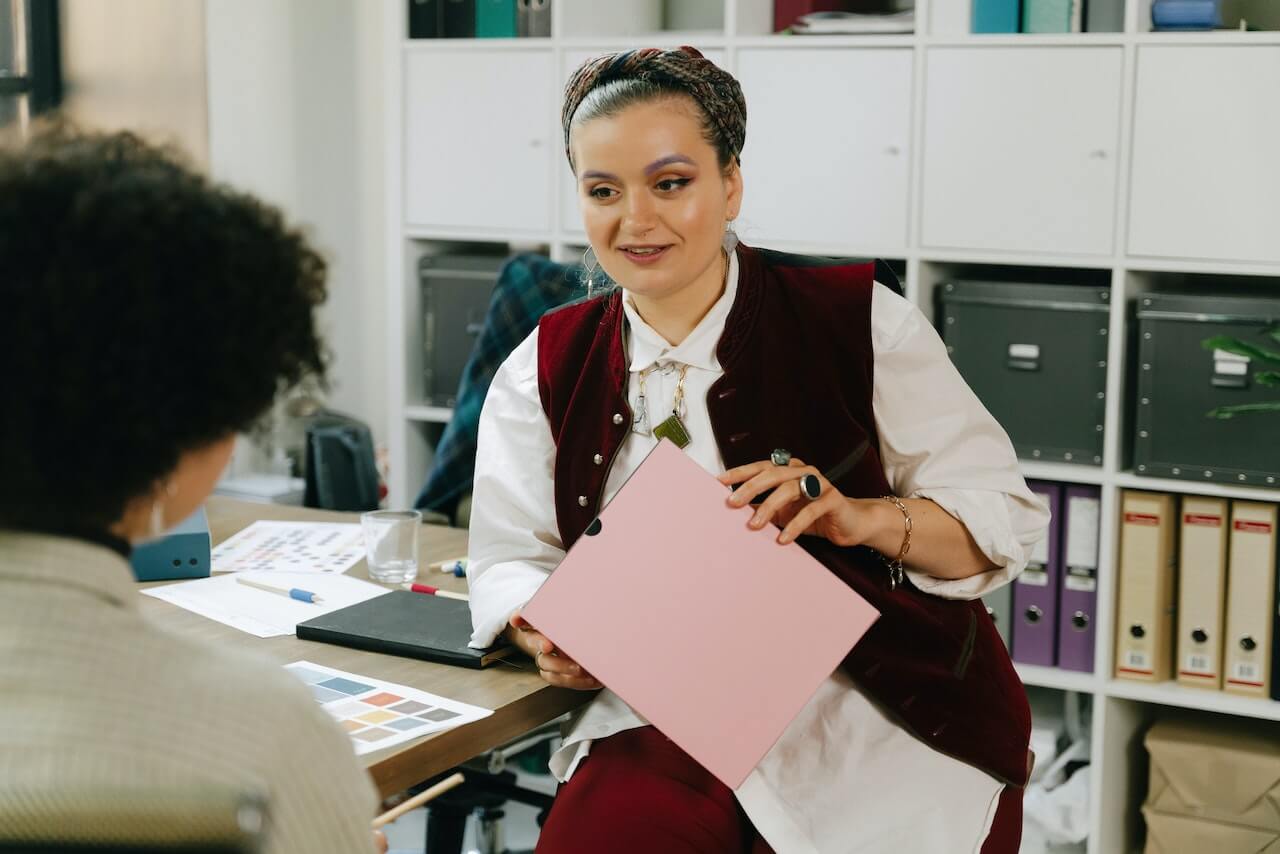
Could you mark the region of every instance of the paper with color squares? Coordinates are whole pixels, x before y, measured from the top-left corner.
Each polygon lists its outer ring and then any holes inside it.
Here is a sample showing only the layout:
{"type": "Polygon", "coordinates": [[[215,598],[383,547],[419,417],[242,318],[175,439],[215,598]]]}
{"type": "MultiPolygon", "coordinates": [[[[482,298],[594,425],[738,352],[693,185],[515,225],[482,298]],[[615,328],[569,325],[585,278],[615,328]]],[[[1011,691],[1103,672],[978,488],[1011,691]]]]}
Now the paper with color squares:
{"type": "Polygon", "coordinates": [[[730,788],[737,788],[876,619],[878,611],[796,543],[777,544],[778,528],[749,529],[753,509],[728,507],[729,489],[665,439],[647,457],[521,612],[522,616],[730,788]]]}
{"type": "Polygon", "coordinates": [[[492,714],[492,710],[470,705],[404,686],[330,668],[306,661],[297,661],[286,665],[285,669],[304,682],[321,705],[351,737],[357,755],[369,753],[429,734],[479,720],[492,714]]]}
{"type": "Polygon", "coordinates": [[[212,572],[265,571],[322,572],[343,573],[365,557],[361,528],[359,524],[268,521],[255,522],[212,549],[212,572]]]}
{"type": "Polygon", "coordinates": [[[322,598],[323,603],[310,603],[238,583],[239,574],[221,575],[184,582],[156,586],[141,590],[143,594],[166,601],[197,614],[259,637],[269,637],[295,634],[297,623],[389,593],[387,588],[343,574],[288,572],[272,572],[243,574],[247,578],[275,587],[304,589],[322,598]]]}

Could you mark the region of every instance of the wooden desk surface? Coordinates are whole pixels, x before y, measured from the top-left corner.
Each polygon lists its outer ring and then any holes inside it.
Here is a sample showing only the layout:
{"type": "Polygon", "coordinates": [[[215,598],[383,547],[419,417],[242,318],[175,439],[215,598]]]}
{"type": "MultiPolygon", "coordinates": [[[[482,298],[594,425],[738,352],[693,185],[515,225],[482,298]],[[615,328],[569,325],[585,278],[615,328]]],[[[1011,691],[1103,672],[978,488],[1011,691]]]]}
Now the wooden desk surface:
{"type": "MultiPolygon", "coordinates": [[[[213,647],[245,649],[282,664],[303,659],[339,669],[400,684],[493,710],[494,714],[479,721],[362,756],[382,796],[391,795],[517,737],[585,703],[593,694],[550,687],[531,670],[522,672],[502,664],[476,670],[358,650],[292,637],[258,638],[151,597],[140,596],[141,612],[160,626],[213,647]]],[[[206,506],[214,545],[258,520],[358,522],[358,515],[238,501],[213,495],[206,506]]],[[[466,554],[466,531],[424,524],[419,542],[422,565],[466,554]]],[[[466,580],[448,575],[419,573],[435,586],[466,592],[466,580]]],[[[368,580],[366,564],[363,560],[347,574],[368,580]]]]}

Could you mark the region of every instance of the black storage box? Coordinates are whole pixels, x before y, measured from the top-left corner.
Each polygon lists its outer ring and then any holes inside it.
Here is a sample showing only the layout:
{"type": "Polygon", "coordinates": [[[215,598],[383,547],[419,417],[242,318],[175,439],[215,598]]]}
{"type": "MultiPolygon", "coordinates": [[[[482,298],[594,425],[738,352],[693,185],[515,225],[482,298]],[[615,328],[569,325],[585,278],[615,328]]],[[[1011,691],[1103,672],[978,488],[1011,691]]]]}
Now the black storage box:
{"type": "Polygon", "coordinates": [[[495,256],[429,255],[421,258],[419,264],[423,317],[424,399],[428,405],[450,407],[455,405],[462,374],[475,342],[483,328],[492,292],[507,258],[495,256]]]}
{"type": "Polygon", "coordinates": [[[1255,375],[1269,366],[1257,364],[1240,355],[1205,349],[1203,342],[1217,336],[1228,336],[1272,352],[1280,350],[1280,344],[1266,332],[1280,321],[1280,299],[1248,297],[1153,293],[1140,297],[1137,306],[1138,350],[1134,469],[1139,474],[1212,482],[1273,486],[1280,482],[1280,413],[1246,413],[1224,420],[1207,415],[1214,408],[1280,400],[1280,388],[1258,384],[1255,375]]]}
{"type": "Polygon", "coordinates": [[[953,362],[981,401],[1008,432],[1019,458],[1097,465],[1102,463],[1110,289],[1098,286],[974,281],[956,281],[939,286],[939,300],[942,334],[953,362]]]}

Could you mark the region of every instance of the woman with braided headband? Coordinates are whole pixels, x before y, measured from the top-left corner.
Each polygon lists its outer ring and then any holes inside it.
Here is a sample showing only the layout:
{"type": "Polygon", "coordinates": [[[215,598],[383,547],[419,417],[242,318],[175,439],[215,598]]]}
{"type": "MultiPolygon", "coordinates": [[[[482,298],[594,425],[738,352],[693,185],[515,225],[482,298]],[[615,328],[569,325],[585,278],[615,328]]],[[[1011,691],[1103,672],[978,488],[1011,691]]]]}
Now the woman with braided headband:
{"type": "MultiPolygon", "coordinates": [[[[638,50],[598,57],[580,67],[568,84],[561,119],[590,246],[617,288],[547,315],[495,376],[481,418],[468,569],[475,645],[488,646],[501,632],[532,656],[547,683],[585,691],[604,686],[518,614],[540,584],[660,438],[668,438],[734,490],[729,504],[757,506],[750,526],[777,525],[780,543],[795,540],[876,607],[882,616],[822,686],[742,786],[732,792],[604,687],[574,721],[550,765],[563,784],[540,837],[539,852],[1013,852],[1020,836],[1022,788],[1028,780],[1029,713],[1025,693],[979,596],[1013,579],[1045,532],[1049,515],[1023,482],[1009,440],[956,374],[938,337],[917,309],[884,284],[897,281],[875,263],[809,258],[750,248],[726,232],[742,201],[746,106],[737,81],[691,48],[638,50]]],[[[771,638],[768,626],[743,626],[743,656],[764,644],[786,644],[804,655],[803,638],[771,638]]]]}

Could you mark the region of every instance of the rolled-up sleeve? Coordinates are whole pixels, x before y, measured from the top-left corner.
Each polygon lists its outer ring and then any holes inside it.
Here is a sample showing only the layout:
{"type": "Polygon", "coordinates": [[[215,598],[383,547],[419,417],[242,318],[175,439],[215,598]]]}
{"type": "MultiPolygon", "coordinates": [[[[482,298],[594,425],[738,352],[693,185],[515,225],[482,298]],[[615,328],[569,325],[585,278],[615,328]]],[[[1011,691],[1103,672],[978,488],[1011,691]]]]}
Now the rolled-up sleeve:
{"type": "Polygon", "coordinates": [[[473,629],[470,646],[478,648],[490,646],[515,612],[524,606],[566,554],[555,521],[553,474],[555,448],[548,421],[543,413],[537,386],[537,329],[510,354],[493,379],[480,417],[470,525],[467,573],[473,629]]]}
{"type": "Polygon", "coordinates": [[[1008,435],[984,407],[954,367],[939,336],[918,308],[886,287],[877,284],[872,303],[872,334],[875,357],[873,404],[886,478],[898,496],[930,499],[963,524],[981,550],[998,568],[960,580],[942,579],[907,569],[912,583],[922,591],[946,598],[974,600],[1011,581],[1025,568],[1035,544],[1045,537],[1050,518],[1047,506],[1028,489],[1008,435]]]}

